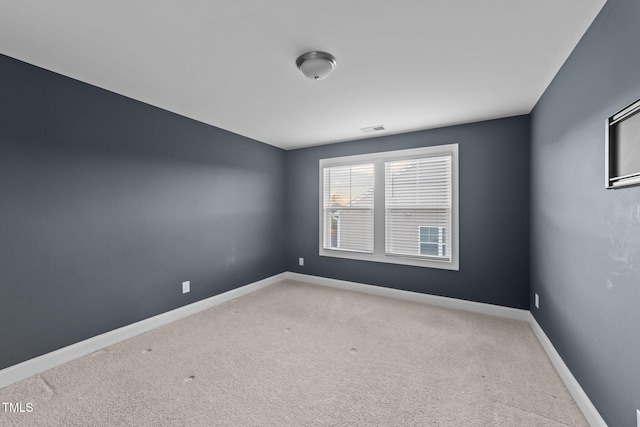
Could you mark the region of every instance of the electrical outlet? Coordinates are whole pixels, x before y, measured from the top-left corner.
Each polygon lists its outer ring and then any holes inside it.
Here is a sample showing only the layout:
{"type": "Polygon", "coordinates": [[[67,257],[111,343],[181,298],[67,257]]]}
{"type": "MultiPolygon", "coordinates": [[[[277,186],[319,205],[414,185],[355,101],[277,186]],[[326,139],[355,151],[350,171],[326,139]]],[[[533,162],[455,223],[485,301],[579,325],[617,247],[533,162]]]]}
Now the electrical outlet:
{"type": "Polygon", "coordinates": [[[539,296],[536,292],[534,295],[534,304],[536,309],[539,309],[539,296]]]}
{"type": "Polygon", "coordinates": [[[300,257],[299,260],[299,266],[304,266],[304,258],[300,257]]]}
{"type": "Polygon", "coordinates": [[[182,283],[182,294],[190,292],[190,281],[185,281],[183,282],[182,283]]]}

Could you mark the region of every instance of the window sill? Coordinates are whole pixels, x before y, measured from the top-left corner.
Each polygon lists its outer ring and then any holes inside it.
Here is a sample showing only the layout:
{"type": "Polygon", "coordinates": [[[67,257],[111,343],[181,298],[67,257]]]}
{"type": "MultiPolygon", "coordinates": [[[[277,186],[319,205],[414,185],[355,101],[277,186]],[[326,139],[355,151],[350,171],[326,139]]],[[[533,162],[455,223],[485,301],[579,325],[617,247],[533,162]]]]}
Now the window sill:
{"type": "Polygon", "coordinates": [[[383,263],[403,265],[448,270],[459,271],[459,264],[455,260],[449,261],[441,261],[429,259],[424,259],[405,257],[394,255],[380,255],[368,253],[324,249],[320,249],[319,256],[347,259],[383,263]]]}

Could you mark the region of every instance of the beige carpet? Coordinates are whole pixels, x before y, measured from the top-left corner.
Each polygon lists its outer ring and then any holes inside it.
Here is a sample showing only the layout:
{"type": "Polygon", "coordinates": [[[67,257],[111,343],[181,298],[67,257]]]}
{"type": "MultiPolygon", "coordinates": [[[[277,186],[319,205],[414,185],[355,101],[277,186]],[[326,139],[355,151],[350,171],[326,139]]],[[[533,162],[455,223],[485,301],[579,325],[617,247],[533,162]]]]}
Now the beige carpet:
{"type": "Polygon", "coordinates": [[[588,425],[526,323],[295,282],[282,282],[68,363],[0,390],[0,402],[32,403],[33,412],[12,414],[0,411],[0,426],[294,426],[317,425],[346,426],[547,426],[588,425]]]}

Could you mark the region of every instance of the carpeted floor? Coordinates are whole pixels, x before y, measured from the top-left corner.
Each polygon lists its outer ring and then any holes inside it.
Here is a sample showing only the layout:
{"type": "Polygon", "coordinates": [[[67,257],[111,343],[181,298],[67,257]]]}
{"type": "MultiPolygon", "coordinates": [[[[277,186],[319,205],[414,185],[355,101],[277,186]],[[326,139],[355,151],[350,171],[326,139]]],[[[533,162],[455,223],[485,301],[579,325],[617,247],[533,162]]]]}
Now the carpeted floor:
{"type": "Polygon", "coordinates": [[[0,402],[32,403],[33,412],[5,414],[0,406],[0,426],[294,426],[317,425],[346,426],[583,426],[587,424],[527,323],[324,287],[291,282],[282,282],[146,333],[1,389],[0,402]]]}

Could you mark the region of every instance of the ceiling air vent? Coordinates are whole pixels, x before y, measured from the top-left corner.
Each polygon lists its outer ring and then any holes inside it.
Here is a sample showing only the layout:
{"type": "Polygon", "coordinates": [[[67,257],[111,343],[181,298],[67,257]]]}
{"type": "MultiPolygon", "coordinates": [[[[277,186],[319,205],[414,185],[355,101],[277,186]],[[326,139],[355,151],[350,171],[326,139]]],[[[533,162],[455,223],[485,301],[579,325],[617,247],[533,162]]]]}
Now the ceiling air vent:
{"type": "Polygon", "coordinates": [[[381,131],[385,130],[384,126],[382,125],[377,125],[373,126],[362,128],[360,130],[365,133],[369,133],[381,131]]]}

